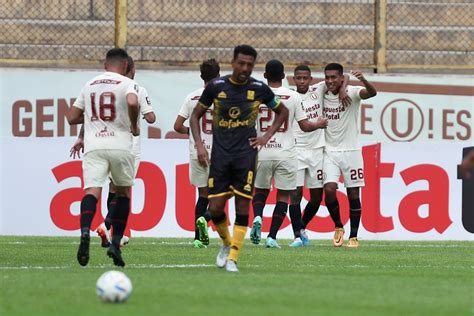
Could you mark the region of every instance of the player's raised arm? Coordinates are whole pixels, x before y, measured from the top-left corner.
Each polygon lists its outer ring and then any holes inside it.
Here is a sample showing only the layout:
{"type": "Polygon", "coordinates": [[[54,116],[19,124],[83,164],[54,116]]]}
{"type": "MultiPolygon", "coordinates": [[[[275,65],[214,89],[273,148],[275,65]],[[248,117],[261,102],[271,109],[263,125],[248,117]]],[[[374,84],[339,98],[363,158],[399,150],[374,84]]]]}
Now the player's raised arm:
{"type": "Polygon", "coordinates": [[[191,115],[190,122],[190,126],[194,140],[196,145],[198,160],[201,165],[206,166],[209,164],[209,155],[202,142],[201,132],[200,130],[199,121],[206,112],[208,108],[204,105],[199,103],[194,109],[191,115]]]}
{"type": "Polygon", "coordinates": [[[376,88],[365,78],[360,70],[352,70],[351,73],[355,77],[362,82],[365,87],[366,88],[361,90],[359,96],[360,94],[361,99],[367,99],[376,96],[377,94],[376,88]]]}
{"type": "Polygon", "coordinates": [[[343,82],[339,90],[339,99],[341,103],[344,107],[346,107],[350,105],[352,101],[347,92],[347,86],[349,82],[349,75],[346,74],[345,73],[343,82]]]}

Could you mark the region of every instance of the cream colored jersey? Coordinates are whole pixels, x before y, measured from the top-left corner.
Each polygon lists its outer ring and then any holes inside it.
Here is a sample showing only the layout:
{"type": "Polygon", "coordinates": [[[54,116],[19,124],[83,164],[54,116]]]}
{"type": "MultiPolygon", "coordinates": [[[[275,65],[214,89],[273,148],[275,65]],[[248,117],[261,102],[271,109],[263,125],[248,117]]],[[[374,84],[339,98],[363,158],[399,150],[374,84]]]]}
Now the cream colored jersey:
{"type": "Polygon", "coordinates": [[[360,104],[361,101],[360,92],[363,88],[362,86],[347,86],[347,92],[352,101],[348,107],[345,107],[340,103],[338,94],[334,94],[328,91],[325,95],[324,100],[324,114],[328,121],[328,125],[325,133],[326,135],[326,150],[331,151],[346,151],[360,149],[360,146],[358,141],[359,131],[358,123],[360,104]]]}
{"type": "MultiPolygon", "coordinates": [[[[140,114],[137,119],[139,124],[142,117],[147,114],[153,112],[153,110],[151,100],[145,88],[144,88],[140,86],[138,88],[138,98],[140,110],[140,114]]],[[[133,138],[133,142],[132,153],[138,156],[140,156],[141,148],[140,140],[140,136],[134,136],[133,138]]]]}
{"type": "MultiPolygon", "coordinates": [[[[324,93],[326,89],[324,81],[317,84],[310,86],[308,90],[305,94],[301,94],[303,108],[309,120],[310,121],[314,122],[323,115],[323,109],[324,93]]],[[[313,149],[320,148],[325,146],[325,138],[324,129],[320,129],[310,132],[303,132],[295,121],[294,126],[294,132],[296,147],[308,149],[313,149]]]]}
{"type": "MultiPolygon", "coordinates": [[[[213,106],[211,106],[202,117],[200,120],[200,124],[201,136],[204,146],[208,152],[209,156],[211,154],[212,144],[212,114],[213,106]]],[[[201,88],[196,90],[191,93],[186,97],[182,106],[178,115],[186,119],[190,118],[192,113],[200,98],[204,88],[201,88]]],[[[190,159],[197,159],[197,148],[190,128],[189,145],[190,159]]]]}
{"type": "MultiPolygon", "coordinates": [[[[288,118],[267,143],[260,151],[258,155],[258,160],[282,160],[294,158],[295,156],[294,146],[295,142],[293,130],[293,122],[297,122],[306,119],[307,117],[303,110],[300,96],[297,92],[285,87],[281,87],[277,88],[271,88],[275,95],[280,98],[282,102],[288,109],[289,113],[288,118]]],[[[273,123],[275,116],[273,110],[262,104],[259,108],[257,123],[257,131],[259,136],[264,134],[273,123]]]]}
{"type": "Polygon", "coordinates": [[[132,80],[119,74],[112,72],[105,72],[86,83],[77,99],[73,105],[78,108],[84,110],[84,149],[86,153],[94,150],[103,149],[110,149],[125,150],[131,152],[132,148],[132,142],[131,125],[128,113],[128,106],[126,100],[127,94],[134,94],[138,96],[138,85],[132,80]]]}

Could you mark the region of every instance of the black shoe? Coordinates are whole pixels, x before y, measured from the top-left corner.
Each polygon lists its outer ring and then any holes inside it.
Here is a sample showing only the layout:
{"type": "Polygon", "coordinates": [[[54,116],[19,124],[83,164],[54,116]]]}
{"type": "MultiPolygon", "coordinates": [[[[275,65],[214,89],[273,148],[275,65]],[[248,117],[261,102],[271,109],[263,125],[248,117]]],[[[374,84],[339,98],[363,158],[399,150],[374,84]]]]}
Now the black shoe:
{"type": "Polygon", "coordinates": [[[111,258],[113,259],[114,265],[122,267],[126,266],[125,265],[125,263],[121,255],[121,251],[112,244],[111,244],[107,251],[107,255],[111,258]]]}
{"type": "Polygon", "coordinates": [[[85,266],[88,264],[89,258],[89,251],[90,237],[89,233],[85,233],[81,235],[81,239],[79,247],[77,254],[77,259],[79,263],[81,266],[85,266]]]}

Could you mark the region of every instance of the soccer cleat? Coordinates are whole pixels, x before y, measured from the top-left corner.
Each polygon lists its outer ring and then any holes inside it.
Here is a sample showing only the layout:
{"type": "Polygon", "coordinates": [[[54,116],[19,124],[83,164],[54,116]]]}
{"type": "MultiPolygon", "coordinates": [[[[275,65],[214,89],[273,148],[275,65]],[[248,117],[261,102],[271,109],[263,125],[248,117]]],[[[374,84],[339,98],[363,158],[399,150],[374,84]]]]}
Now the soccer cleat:
{"type": "Polygon", "coordinates": [[[358,237],[351,237],[346,245],[346,247],[351,248],[358,248],[359,246],[359,242],[357,238],[358,237]]]}
{"type": "Polygon", "coordinates": [[[120,243],[120,247],[122,247],[128,244],[130,239],[129,237],[124,235],[121,239],[120,243]]]}
{"type": "Polygon", "coordinates": [[[125,263],[121,255],[121,251],[112,244],[111,244],[108,249],[107,251],[107,255],[111,258],[113,259],[114,265],[122,267],[126,266],[125,265],[125,263]]]}
{"type": "Polygon", "coordinates": [[[279,249],[281,248],[278,244],[276,240],[270,237],[267,237],[266,242],[266,248],[275,248],[279,249]]]}
{"type": "Polygon", "coordinates": [[[303,246],[309,246],[310,242],[307,234],[305,229],[301,229],[300,232],[300,236],[303,246]]]}
{"type": "Polygon", "coordinates": [[[236,265],[236,262],[232,260],[227,260],[225,267],[226,271],[229,272],[239,272],[239,271],[236,265]]]}
{"type": "Polygon", "coordinates": [[[341,226],[340,228],[336,227],[333,239],[333,243],[334,247],[341,247],[343,244],[344,230],[341,226]]]}
{"type": "Polygon", "coordinates": [[[89,258],[89,253],[90,237],[89,233],[82,233],[80,243],[77,254],[77,259],[79,263],[81,266],[85,266],[88,264],[89,258]]]}
{"type": "Polygon", "coordinates": [[[260,216],[256,216],[254,219],[252,227],[250,234],[250,238],[252,242],[252,243],[257,245],[260,243],[261,239],[261,235],[262,219],[260,216]]]}
{"type": "Polygon", "coordinates": [[[198,229],[199,233],[199,239],[202,243],[204,245],[209,245],[209,241],[208,226],[206,219],[202,216],[196,220],[196,225],[198,229]]]}
{"type": "Polygon", "coordinates": [[[293,242],[288,245],[293,248],[303,247],[303,242],[301,238],[300,237],[296,237],[298,238],[295,238],[293,242]]]}
{"type": "Polygon", "coordinates": [[[194,239],[193,246],[195,248],[206,248],[208,247],[201,242],[201,241],[196,239],[195,241],[194,239]]]}
{"type": "Polygon", "coordinates": [[[111,242],[111,237],[109,229],[108,231],[104,223],[103,223],[99,225],[96,231],[97,233],[101,239],[101,246],[105,248],[109,247],[111,242]]]}
{"type": "Polygon", "coordinates": [[[221,246],[218,254],[216,258],[216,266],[220,268],[222,268],[227,265],[226,264],[227,258],[229,254],[230,250],[230,246],[221,246]]]}

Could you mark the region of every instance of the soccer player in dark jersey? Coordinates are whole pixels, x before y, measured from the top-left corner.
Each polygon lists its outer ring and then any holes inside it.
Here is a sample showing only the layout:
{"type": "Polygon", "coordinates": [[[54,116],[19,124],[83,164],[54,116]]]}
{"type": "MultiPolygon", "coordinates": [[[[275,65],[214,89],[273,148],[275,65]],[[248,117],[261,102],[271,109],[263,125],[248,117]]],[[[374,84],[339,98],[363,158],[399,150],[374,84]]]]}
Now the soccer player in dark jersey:
{"type": "Polygon", "coordinates": [[[199,162],[204,165],[209,165],[209,156],[202,143],[200,133],[199,120],[213,103],[214,104],[213,123],[213,142],[208,183],[209,210],[217,231],[222,240],[223,244],[216,258],[216,265],[221,268],[225,267],[228,272],[239,272],[236,265],[248,226],[249,208],[252,196],[258,149],[265,145],[278,129],[288,119],[288,110],[265,83],[250,77],[256,61],[257,53],[253,47],[246,45],[235,46],[232,62],[233,73],[230,75],[215,79],[207,85],[200,99],[191,116],[190,125],[197,149],[199,162]],[[263,135],[257,137],[256,128],[256,123],[259,107],[263,103],[275,112],[275,119],[273,123],[263,135]],[[230,234],[224,209],[227,199],[235,195],[235,205],[236,213],[233,238],[230,234]]]}

